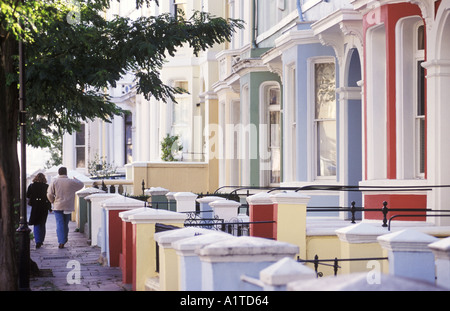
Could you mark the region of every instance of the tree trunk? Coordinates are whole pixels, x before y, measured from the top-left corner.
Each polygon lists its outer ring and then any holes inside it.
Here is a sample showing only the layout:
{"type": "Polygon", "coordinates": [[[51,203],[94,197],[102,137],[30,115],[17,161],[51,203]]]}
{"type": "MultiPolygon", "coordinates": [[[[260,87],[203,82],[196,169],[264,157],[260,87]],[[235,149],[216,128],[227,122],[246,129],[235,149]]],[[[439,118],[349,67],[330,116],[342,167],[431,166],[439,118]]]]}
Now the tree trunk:
{"type": "Polygon", "coordinates": [[[20,179],[17,149],[18,111],[18,86],[16,80],[12,81],[12,77],[16,77],[18,68],[15,56],[18,55],[18,42],[0,26],[0,291],[11,290],[18,290],[18,279],[17,258],[15,236],[15,212],[19,207],[14,205],[20,203],[20,179]]]}

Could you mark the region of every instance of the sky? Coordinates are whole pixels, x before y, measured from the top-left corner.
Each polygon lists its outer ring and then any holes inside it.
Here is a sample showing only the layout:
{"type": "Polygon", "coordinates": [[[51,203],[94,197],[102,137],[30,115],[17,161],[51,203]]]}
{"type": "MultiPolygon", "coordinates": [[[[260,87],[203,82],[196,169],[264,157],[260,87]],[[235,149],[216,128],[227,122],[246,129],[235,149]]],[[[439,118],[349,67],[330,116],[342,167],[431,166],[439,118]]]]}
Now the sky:
{"type": "MultiPolygon", "coordinates": [[[[40,169],[44,169],[45,165],[45,162],[50,159],[50,153],[48,149],[34,148],[30,146],[27,146],[26,152],[27,160],[26,164],[27,168],[27,175],[29,175],[40,169]]],[[[19,165],[21,161],[21,152],[20,143],[19,142],[18,147],[19,165]]]]}

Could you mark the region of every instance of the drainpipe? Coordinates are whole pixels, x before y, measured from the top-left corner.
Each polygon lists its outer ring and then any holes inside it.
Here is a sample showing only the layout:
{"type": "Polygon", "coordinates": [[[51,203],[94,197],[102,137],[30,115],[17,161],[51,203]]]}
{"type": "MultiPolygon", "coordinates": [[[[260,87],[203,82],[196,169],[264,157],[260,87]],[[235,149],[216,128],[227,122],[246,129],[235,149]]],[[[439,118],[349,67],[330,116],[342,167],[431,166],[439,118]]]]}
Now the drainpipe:
{"type": "Polygon", "coordinates": [[[258,17],[257,10],[257,0],[253,0],[252,3],[252,26],[251,24],[252,32],[251,38],[252,42],[252,48],[256,48],[258,47],[256,42],[257,26],[257,15],[258,17]]]}
{"type": "Polygon", "coordinates": [[[301,22],[304,22],[303,14],[301,6],[300,0],[296,0],[297,2],[297,8],[299,17],[301,22]]]}

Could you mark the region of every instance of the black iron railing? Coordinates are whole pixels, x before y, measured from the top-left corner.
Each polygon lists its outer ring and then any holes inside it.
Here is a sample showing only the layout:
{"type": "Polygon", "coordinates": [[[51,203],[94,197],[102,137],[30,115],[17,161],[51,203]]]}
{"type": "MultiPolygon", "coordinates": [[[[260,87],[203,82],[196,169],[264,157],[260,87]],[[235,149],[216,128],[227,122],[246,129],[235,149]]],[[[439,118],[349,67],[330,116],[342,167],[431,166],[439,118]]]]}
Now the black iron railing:
{"type": "MultiPolygon", "coordinates": [[[[450,185],[436,185],[414,186],[379,186],[325,185],[309,185],[300,187],[269,187],[247,186],[223,186],[217,189],[215,193],[220,193],[225,196],[227,188],[229,197],[236,196],[243,196],[247,197],[258,192],[264,192],[271,193],[283,191],[291,191],[295,192],[308,191],[336,191],[359,192],[399,192],[422,191],[431,191],[437,188],[450,188],[450,185]]],[[[358,213],[366,212],[373,213],[382,213],[382,227],[387,227],[390,231],[390,220],[400,217],[450,217],[449,210],[435,210],[428,208],[396,208],[388,207],[388,201],[382,202],[382,206],[378,208],[357,207],[353,200],[350,207],[335,207],[337,206],[327,207],[320,206],[312,207],[307,207],[307,212],[349,212],[351,216],[349,220],[353,223],[356,223],[358,213]],[[388,212],[401,212],[401,214],[397,214],[393,216],[388,220],[388,212]],[[410,212],[416,214],[404,214],[410,212]],[[442,213],[440,214],[431,214],[429,213],[442,213]]]]}
{"type": "Polygon", "coordinates": [[[251,225],[266,224],[271,223],[275,223],[275,221],[256,221],[250,222],[244,221],[238,218],[233,218],[226,222],[216,216],[213,218],[203,218],[201,213],[209,213],[214,212],[212,210],[208,211],[196,212],[198,211],[187,212],[187,217],[184,223],[184,227],[200,227],[213,230],[222,231],[231,234],[235,236],[249,236],[250,232],[249,230],[251,225]]]}
{"type": "Polygon", "coordinates": [[[339,262],[354,261],[360,261],[383,260],[388,260],[388,257],[375,257],[355,258],[339,259],[336,257],[333,259],[319,259],[318,255],[315,255],[314,259],[310,260],[306,260],[298,258],[297,256],[297,261],[301,263],[313,263],[317,279],[318,278],[323,276],[323,273],[319,271],[319,265],[332,267],[333,268],[334,276],[337,276],[338,271],[341,267],[340,265],[339,267],[339,262]]]}
{"type": "MultiPolygon", "coordinates": [[[[388,221],[388,231],[390,231],[391,227],[391,221],[395,219],[395,218],[404,217],[450,217],[450,214],[431,214],[428,213],[424,214],[400,214],[391,216],[388,221]]],[[[430,212],[445,213],[450,213],[450,210],[430,210],[430,212]]]]}

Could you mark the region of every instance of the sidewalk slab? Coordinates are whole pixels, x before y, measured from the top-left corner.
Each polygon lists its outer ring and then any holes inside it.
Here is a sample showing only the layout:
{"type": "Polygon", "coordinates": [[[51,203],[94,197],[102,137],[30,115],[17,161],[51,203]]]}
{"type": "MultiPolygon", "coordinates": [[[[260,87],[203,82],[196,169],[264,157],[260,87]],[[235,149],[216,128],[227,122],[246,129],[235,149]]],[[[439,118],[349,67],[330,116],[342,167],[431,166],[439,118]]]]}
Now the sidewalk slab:
{"type": "MultiPolygon", "coordinates": [[[[63,249],[59,249],[56,234],[56,224],[53,212],[49,213],[46,226],[46,236],[42,248],[36,249],[34,240],[30,240],[30,257],[37,265],[40,271],[38,276],[30,275],[30,289],[33,291],[131,291],[131,285],[122,283],[122,272],[120,268],[116,267],[109,267],[101,265],[101,248],[97,246],[90,246],[84,234],[76,231],[76,223],[71,221],[69,224],[69,236],[68,241],[63,249]]],[[[29,227],[33,231],[33,225],[29,227]]]]}

